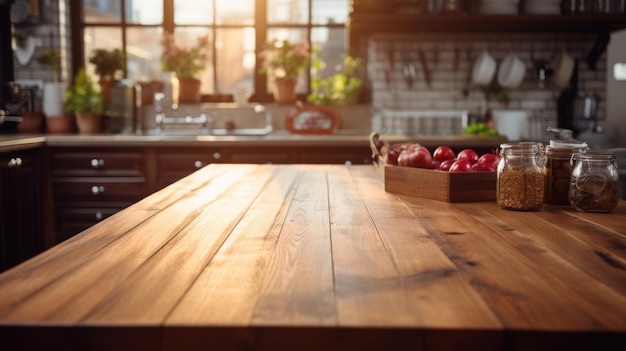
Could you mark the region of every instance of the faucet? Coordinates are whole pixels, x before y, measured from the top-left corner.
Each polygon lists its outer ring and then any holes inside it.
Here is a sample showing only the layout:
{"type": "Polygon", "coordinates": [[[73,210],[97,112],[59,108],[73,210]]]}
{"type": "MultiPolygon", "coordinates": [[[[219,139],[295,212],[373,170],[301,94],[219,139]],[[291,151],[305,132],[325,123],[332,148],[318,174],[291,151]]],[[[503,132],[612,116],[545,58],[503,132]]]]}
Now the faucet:
{"type": "Polygon", "coordinates": [[[208,131],[209,118],[205,112],[201,112],[199,117],[192,117],[188,111],[186,116],[182,118],[178,117],[178,105],[173,104],[171,108],[174,112],[174,116],[168,117],[164,114],[163,108],[164,92],[158,92],[154,94],[155,117],[156,129],[158,133],[163,133],[165,125],[194,125],[194,124],[199,126],[201,130],[208,131]]]}

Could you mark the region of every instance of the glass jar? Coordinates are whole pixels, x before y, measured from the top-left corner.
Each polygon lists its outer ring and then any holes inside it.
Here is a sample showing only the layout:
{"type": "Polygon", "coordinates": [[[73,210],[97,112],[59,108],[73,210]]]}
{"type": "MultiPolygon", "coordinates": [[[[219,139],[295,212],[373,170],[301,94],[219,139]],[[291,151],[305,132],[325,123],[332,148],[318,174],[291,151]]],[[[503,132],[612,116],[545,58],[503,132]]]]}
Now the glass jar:
{"type": "Polygon", "coordinates": [[[609,212],[615,209],[619,202],[619,177],[615,160],[614,154],[607,150],[581,150],[572,156],[571,163],[573,166],[570,179],[569,194],[569,203],[579,211],[592,212],[609,212]]]}
{"type": "Polygon", "coordinates": [[[579,142],[577,143],[551,140],[549,145],[546,148],[546,162],[544,168],[544,203],[556,205],[569,205],[569,186],[571,171],[571,167],[570,162],[572,155],[580,150],[587,148],[587,144],[579,142]]]}
{"type": "Polygon", "coordinates": [[[518,143],[509,143],[500,145],[500,153],[502,158],[498,165],[497,174],[496,199],[499,206],[504,209],[515,210],[538,210],[543,206],[544,196],[544,177],[543,168],[545,161],[544,149],[542,143],[528,142],[522,142],[518,143]]]}

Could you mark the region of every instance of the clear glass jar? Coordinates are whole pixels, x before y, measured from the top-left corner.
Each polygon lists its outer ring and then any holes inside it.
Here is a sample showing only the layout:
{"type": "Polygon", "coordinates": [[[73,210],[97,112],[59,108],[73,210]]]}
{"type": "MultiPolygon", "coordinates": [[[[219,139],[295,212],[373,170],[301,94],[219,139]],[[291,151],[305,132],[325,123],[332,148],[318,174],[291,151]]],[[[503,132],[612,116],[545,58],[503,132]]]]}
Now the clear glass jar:
{"type": "Polygon", "coordinates": [[[614,154],[607,150],[582,150],[572,156],[571,163],[573,166],[570,179],[569,194],[569,203],[579,211],[592,212],[609,212],[615,209],[619,202],[619,177],[615,160],[614,154]]]}
{"type": "Polygon", "coordinates": [[[545,161],[544,149],[542,143],[528,142],[521,142],[519,143],[509,143],[500,145],[500,153],[502,158],[498,165],[497,174],[496,199],[499,206],[504,209],[529,211],[530,210],[538,210],[543,206],[544,198],[544,177],[543,168],[545,161]]]}
{"type": "Polygon", "coordinates": [[[569,186],[571,171],[570,161],[573,154],[583,149],[587,149],[587,143],[582,143],[564,142],[551,140],[550,145],[546,146],[546,162],[544,168],[544,203],[556,205],[569,205],[569,186]]]}

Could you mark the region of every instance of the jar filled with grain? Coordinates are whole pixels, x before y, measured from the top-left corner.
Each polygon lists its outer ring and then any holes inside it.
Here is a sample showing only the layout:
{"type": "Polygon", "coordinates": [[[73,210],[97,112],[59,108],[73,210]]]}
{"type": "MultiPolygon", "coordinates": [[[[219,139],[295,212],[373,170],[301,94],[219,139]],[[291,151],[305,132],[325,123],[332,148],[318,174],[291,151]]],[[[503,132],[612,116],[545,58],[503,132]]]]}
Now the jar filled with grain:
{"type": "Polygon", "coordinates": [[[615,160],[614,153],[607,150],[581,150],[572,156],[572,162],[573,166],[570,179],[569,192],[569,203],[579,211],[592,212],[609,212],[615,209],[619,202],[619,177],[615,160]]]}
{"type": "Polygon", "coordinates": [[[528,211],[533,210],[538,210],[543,206],[544,198],[544,176],[543,169],[545,161],[544,147],[541,143],[529,142],[521,142],[519,143],[509,143],[500,145],[500,153],[502,158],[498,165],[497,174],[496,197],[498,205],[503,209],[528,211]]]}
{"type": "Polygon", "coordinates": [[[587,149],[587,144],[583,142],[567,142],[552,140],[546,148],[546,163],[544,167],[544,203],[556,205],[569,205],[569,187],[571,171],[570,160],[573,154],[581,150],[587,149]]]}

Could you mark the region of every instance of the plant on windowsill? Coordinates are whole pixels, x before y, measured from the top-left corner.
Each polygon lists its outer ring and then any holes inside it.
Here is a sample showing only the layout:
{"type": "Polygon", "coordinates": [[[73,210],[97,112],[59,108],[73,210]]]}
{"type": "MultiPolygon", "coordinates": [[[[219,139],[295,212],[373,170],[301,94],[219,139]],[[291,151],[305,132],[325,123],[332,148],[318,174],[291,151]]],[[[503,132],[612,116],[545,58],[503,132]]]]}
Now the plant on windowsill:
{"type": "Polygon", "coordinates": [[[345,56],[342,64],[335,67],[335,74],[323,78],[321,73],[326,67],[326,63],[317,56],[318,50],[314,49],[312,63],[313,73],[312,86],[312,93],[308,95],[307,101],[316,105],[338,105],[353,104],[357,102],[362,84],[362,80],[355,74],[360,64],[360,59],[347,55],[345,56]]]}
{"type": "Polygon", "coordinates": [[[309,44],[304,40],[297,43],[293,44],[286,40],[273,39],[267,42],[263,50],[260,54],[263,65],[260,70],[260,73],[269,75],[275,82],[274,98],[277,103],[284,104],[289,104],[296,101],[295,87],[296,87],[299,74],[303,72],[310,59],[309,44]]]}
{"type": "Polygon", "coordinates": [[[58,117],[63,116],[64,91],[65,89],[63,83],[59,82],[59,71],[61,60],[61,54],[59,49],[51,48],[40,51],[36,58],[36,62],[41,66],[50,68],[52,71],[52,82],[45,82],[43,89],[43,99],[42,106],[44,114],[48,117],[58,117]]]}
{"type": "Polygon", "coordinates": [[[205,35],[197,38],[196,45],[189,47],[177,45],[173,34],[166,32],[163,36],[161,41],[162,47],[162,67],[164,72],[175,72],[179,82],[179,101],[182,103],[194,103],[200,101],[200,88],[201,82],[197,76],[205,67],[206,62],[209,56],[209,36],[205,35]]]}
{"type": "Polygon", "coordinates": [[[84,68],[81,68],[76,75],[72,88],[66,92],[66,111],[75,114],[78,127],[79,133],[84,134],[92,134],[100,132],[102,128],[103,100],[102,94],[97,91],[91,79],[86,72],[84,68]]]}
{"type": "Polygon", "coordinates": [[[125,60],[124,53],[119,49],[113,49],[109,50],[103,49],[94,49],[88,61],[95,66],[95,72],[99,77],[99,83],[104,102],[106,104],[110,102],[110,90],[113,83],[122,76],[125,68],[125,60]]]}

